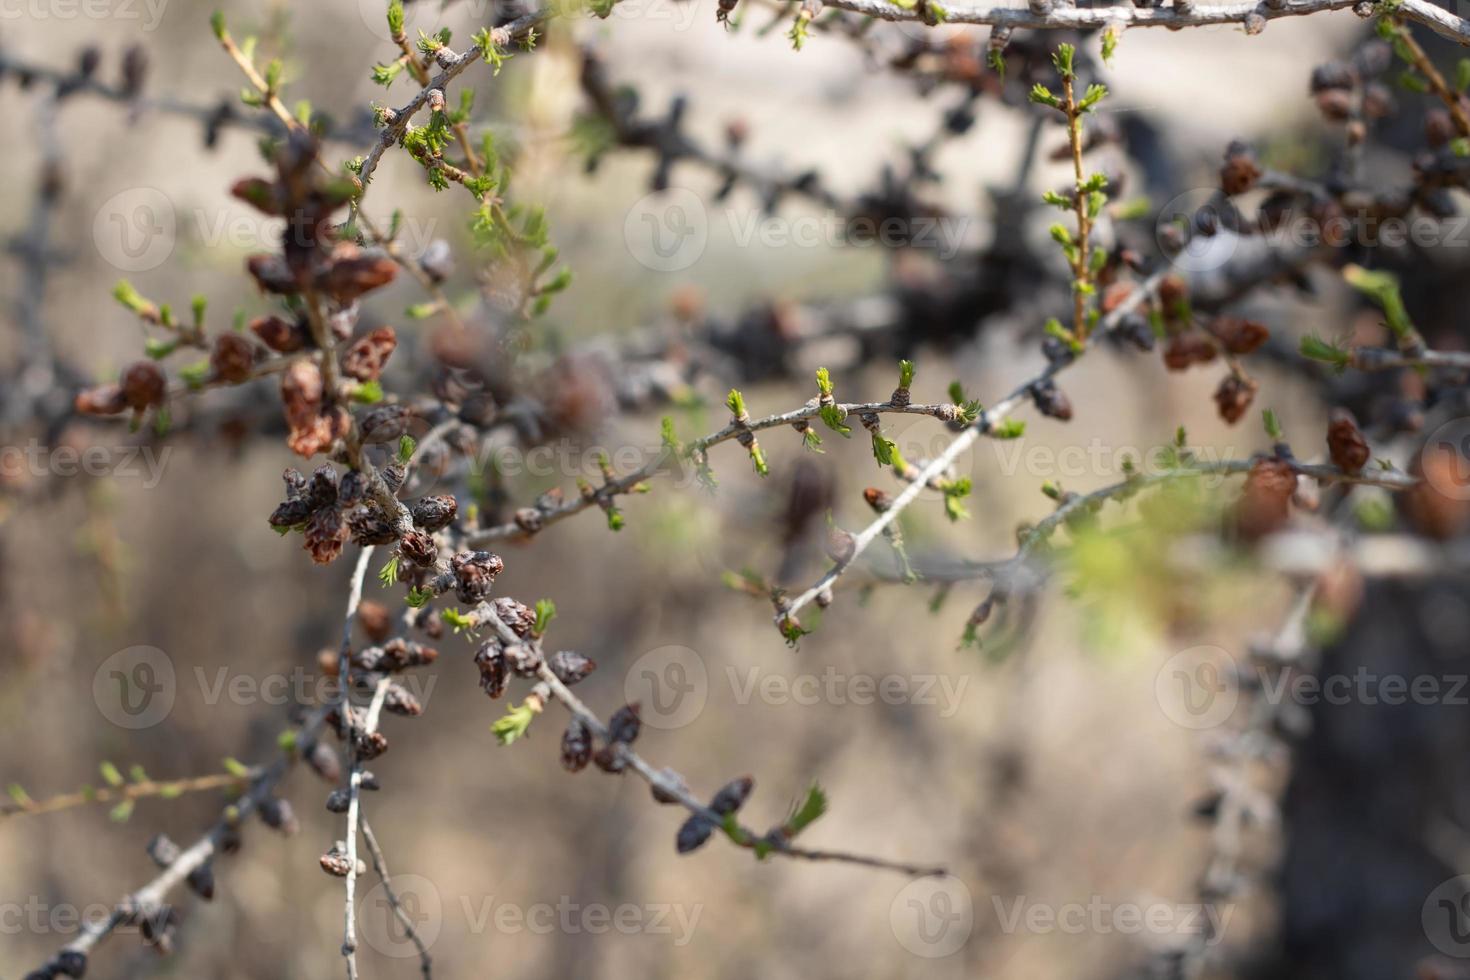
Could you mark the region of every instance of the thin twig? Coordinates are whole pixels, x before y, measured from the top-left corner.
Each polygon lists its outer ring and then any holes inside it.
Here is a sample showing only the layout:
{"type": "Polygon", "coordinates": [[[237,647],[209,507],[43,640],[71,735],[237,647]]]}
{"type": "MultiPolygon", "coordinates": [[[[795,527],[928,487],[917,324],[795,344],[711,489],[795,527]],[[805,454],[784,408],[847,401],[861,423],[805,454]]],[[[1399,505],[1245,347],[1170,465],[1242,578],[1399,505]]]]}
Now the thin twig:
{"type": "Polygon", "coordinates": [[[362,816],[360,822],[362,836],[370,855],[375,871],[379,878],[393,914],[398,919],[406,934],[418,949],[422,976],[426,980],[432,980],[432,960],[427,946],[417,930],[413,921],[393,887],[385,856],[366,817],[362,816]]]}
{"type": "Polygon", "coordinates": [[[349,801],[345,847],[348,870],[345,879],[344,920],[344,937],[342,948],[349,980],[356,980],[358,975],[355,955],[357,948],[355,924],[355,891],[358,864],[357,843],[357,830],[360,819],[360,801],[363,770],[357,743],[359,737],[369,735],[376,731],[385,699],[392,682],[391,677],[384,676],[378,682],[361,729],[351,723],[351,705],[343,705],[342,716],[349,748],[350,772],[348,785],[349,801]]]}
{"type": "Polygon", "coordinates": [[[183,794],[242,786],[259,775],[259,771],[252,771],[246,775],[223,773],[172,780],[144,780],[115,788],[103,787],[59,795],[38,801],[30,800],[23,802],[15,800],[0,802],[0,817],[22,814],[38,815],[93,804],[104,804],[159,796],[173,798],[183,794]]]}
{"type": "MultiPolygon", "coordinates": [[[[1376,13],[1382,5],[1371,0],[1288,0],[1277,2],[1255,2],[1204,5],[1140,7],[1122,6],[1089,7],[1058,4],[1043,13],[1024,7],[1002,6],[945,6],[944,24],[976,24],[1015,29],[1083,30],[1113,27],[1120,29],[1151,27],[1174,29],[1219,25],[1237,25],[1251,34],[1259,31],[1267,21],[1346,9],[1376,13]]],[[[1470,21],[1424,0],[1400,0],[1393,13],[1417,22],[1458,43],[1470,45],[1470,21]]],[[[827,6],[887,21],[924,23],[924,14],[915,6],[906,8],[883,0],[825,0],[827,6]]]]}
{"type": "MultiPolygon", "coordinates": [[[[593,506],[607,506],[617,495],[629,493],[640,484],[666,470],[670,457],[661,453],[649,462],[627,474],[608,481],[592,494],[579,497],[540,512],[542,526],[563,520],[593,506]]],[[[801,408],[740,423],[733,421],[722,428],[688,443],[684,450],[691,455],[700,454],[721,443],[739,440],[741,434],[792,425],[818,418],[823,408],[814,398],[801,408]]],[[[834,406],[849,417],[867,414],[899,414],[924,415],[947,421],[955,418],[956,406],[949,404],[896,404],[892,402],[838,404],[834,406]]],[[[514,522],[474,531],[465,541],[468,546],[477,547],[497,540],[525,535],[526,530],[514,522]]]]}
{"type": "Polygon", "coordinates": [[[1395,29],[1403,51],[1407,53],[1409,62],[1424,76],[1433,92],[1445,105],[1461,137],[1470,137],[1470,115],[1466,111],[1461,95],[1450,86],[1428,55],[1414,38],[1410,31],[1401,27],[1398,18],[1388,18],[1395,29]]]}
{"type": "Polygon", "coordinates": [[[1427,349],[1412,353],[1387,348],[1359,347],[1352,349],[1350,363],[1353,368],[1364,371],[1373,371],[1412,367],[1448,368],[1462,370],[1470,369],[1470,351],[1444,351],[1427,349]]]}
{"type": "MultiPolygon", "coordinates": [[[[393,112],[392,119],[379,135],[378,141],[364,158],[359,174],[364,190],[370,181],[385,151],[401,139],[414,116],[429,103],[430,93],[437,90],[444,91],[449,83],[475,62],[483,60],[485,54],[478,46],[474,46],[459,56],[421,88],[411,101],[393,112]]],[[[499,50],[528,35],[550,17],[553,11],[548,8],[529,13],[490,31],[491,40],[499,50]]]]}
{"type": "MultiPolygon", "coordinates": [[[[872,542],[917,498],[931,480],[948,469],[955,459],[981,436],[989,433],[995,423],[1007,417],[1024,402],[1035,385],[1056,375],[1074,360],[1062,363],[1052,362],[1037,376],[1027,380],[999,403],[981,411],[979,418],[955,438],[938,457],[924,465],[914,478],[870,524],[852,537],[852,551],[845,561],[835,565],[810,587],[791,600],[781,600],[774,622],[781,630],[799,610],[822,595],[872,542]]],[[[1166,274],[1159,271],[1137,286],[1128,297],[1099,321],[1097,330],[1081,341],[1085,344],[1111,329],[1155,292],[1166,274]]]]}

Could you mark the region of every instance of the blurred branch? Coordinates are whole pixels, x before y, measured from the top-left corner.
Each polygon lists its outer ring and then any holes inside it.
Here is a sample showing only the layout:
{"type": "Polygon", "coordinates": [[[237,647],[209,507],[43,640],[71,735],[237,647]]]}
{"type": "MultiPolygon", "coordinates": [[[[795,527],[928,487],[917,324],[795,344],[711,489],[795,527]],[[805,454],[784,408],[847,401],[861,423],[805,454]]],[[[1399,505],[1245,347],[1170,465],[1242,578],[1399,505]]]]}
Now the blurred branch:
{"type": "Polygon", "coordinates": [[[54,796],[43,800],[15,799],[16,789],[12,789],[12,800],[0,802],[0,817],[22,814],[41,814],[93,804],[104,804],[155,797],[170,799],[186,794],[217,789],[242,789],[261,774],[259,769],[250,769],[246,775],[228,772],[196,777],[162,781],[147,779],[116,787],[90,787],[81,791],[54,796]]]}
{"type": "MultiPolygon", "coordinates": [[[[49,976],[60,973],[79,978],[86,970],[86,959],[97,945],[123,926],[141,925],[145,938],[156,944],[164,942],[173,920],[172,909],[163,903],[169,892],[211,861],[213,856],[236,843],[241,822],[271,797],[277,785],[291,768],[295,756],[283,753],[277,760],[262,769],[247,791],[229,804],[220,820],[194,844],[174,858],[162,872],[147,884],[123,898],[107,918],[82,922],[78,937],[67,944],[42,970],[49,976]]],[[[313,741],[321,729],[326,710],[318,707],[294,731],[296,744],[304,746],[313,741]]]]}
{"type": "MultiPolygon", "coordinates": [[[[1041,3],[1025,9],[1002,6],[997,7],[944,5],[943,23],[989,25],[999,28],[1043,30],[1077,30],[1115,28],[1163,27],[1173,30],[1184,28],[1225,25],[1239,26],[1249,34],[1259,33],[1270,20],[1351,8],[1358,16],[1370,16],[1389,9],[1401,17],[1421,23],[1437,33],[1463,44],[1470,44],[1470,22],[1425,0],[1399,0],[1392,4],[1368,0],[1265,0],[1259,2],[1141,7],[1116,6],[1088,7],[1041,3]]],[[[828,0],[825,5],[882,20],[925,23],[925,12],[917,7],[906,8],[880,0],[828,0]]]]}
{"type": "MultiPolygon", "coordinates": [[[[193,845],[173,859],[160,875],[141,888],[124,897],[106,919],[83,923],[79,936],[65,946],[44,969],[80,978],[86,969],[86,959],[93,949],[121,926],[142,923],[146,934],[160,935],[171,919],[171,911],[163,903],[168,893],[209,862],[225,844],[237,841],[239,828],[244,819],[269,799],[300,753],[315,745],[331,707],[324,705],[313,709],[291,733],[292,752],[284,752],[273,763],[261,769],[246,791],[227,806],[220,821],[193,845]]],[[[361,604],[363,575],[355,575],[351,581],[344,622],[349,631],[361,604]]]]}
{"type": "MultiPolygon", "coordinates": [[[[285,128],[264,117],[240,114],[234,107],[233,97],[222,96],[216,103],[191,102],[170,96],[147,97],[123,84],[109,84],[98,79],[94,69],[85,70],[81,65],[68,71],[28,60],[0,50],[0,79],[9,76],[18,79],[22,87],[29,87],[41,82],[51,86],[58,101],[76,95],[92,96],[128,107],[134,116],[155,113],[192,120],[202,127],[205,147],[213,147],[221,130],[234,129],[263,135],[280,135],[285,128]]],[[[324,139],[359,146],[375,137],[370,117],[365,114],[351,126],[327,128],[323,134],[324,139]]],[[[83,52],[83,58],[91,57],[89,52],[83,52]]]]}
{"type": "MultiPolygon", "coordinates": [[[[698,464],[708,449],[728,441],[741,441],[755,431],[787,426],[799,426],[819,417],[825,408],[836,408],[842,417],[883,414],[910,414],[927,415],[943,421],[954,421],[958,408],[952,404],[896,404],[891,401],[823,406],[816,398],[799,409],[755,419],[733,420],[723,428],[686,444],[682,452],[698,464]]],[[[584,490],[580,497],[554,506],[538,508],[520,521],[478,530],[468,535],[465,543],[471,547],[478,547],[500,539],[515,537],[536,531],[594,506],[610,509],[617,496],[634,492],[640,484],[664,471],[671,461],[671,454],[667,449],[647,464],[621,477],[610,477],[600,488],[584,490]]]]}

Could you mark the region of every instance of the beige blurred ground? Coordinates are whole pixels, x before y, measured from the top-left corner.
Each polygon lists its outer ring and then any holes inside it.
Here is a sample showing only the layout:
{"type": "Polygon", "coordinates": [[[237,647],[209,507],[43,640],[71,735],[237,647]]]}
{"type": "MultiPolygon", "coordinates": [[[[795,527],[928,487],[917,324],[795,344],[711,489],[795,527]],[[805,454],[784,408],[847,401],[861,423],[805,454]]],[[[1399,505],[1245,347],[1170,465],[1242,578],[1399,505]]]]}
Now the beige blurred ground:
{"type": "MultiPolygon", "coordinates": [[[[882,589],[863,607],[848,593],[797,654],[781,645],[763,604],[719,589],[722,568],[775,566],[770,531],[781,500],[761,495],[737,450],[718,454],[727,524],[697,490],[664,488],[627,504],[628,530],[611,536],[590,516],[509,551],[498,592],[559,603],[555,645],[588,653],[603,666],[580,690],[603,712],[622,702],[624,673],[646,652],[673,645],[692,649],[708,670],[708,703],[684,728],[645,731],[639,749],[684,773],[700,794],[749,771],[758,787],[744,814],[757,827],[779,820],[813,777],[829,789],[834,809],[810,831],[810,844],[948,865],[969,894],[974,924],[961,950],[941,959],[915,955],[902,878],[858,869],[766,862],[715,841],[692,857],[674,856],[675,813],[652,804],[641,781],[559,770],[555,714],[538,721],[528,742],[499,750],[464,640],[445,640],[425,718],[387,722],[394,749],[375,767],[388,789],[366,803],[395,873],[409,875],[439,931],[433,950],[439,977],[1104,977],[1136,965],[1150,947],[1142,936],[1005,931],[997,906],[1190,901],[1205,839],[1185,813],[1204,786],[1197,737],[1169,722],[1153,694],[1157,666],[1174,650],[1201,642],[1234,648],[1271,615],[1207,616],[1189,634],[1133,636],[1123,648],[1095,649],[1066,600],[1052,599],[1023,655],[997,667],[954,644],[975,596],[961,588],[936,617],[923,612],[927,595],[882,589]],[[952,706],[763,703],[728,678],[820,676],[829,667],[843,675],[943,681],[963,694],[952,706]],[[496,909],[558,904],[639,907],[635,934],[496,925],[496,909]],[[652,907],[673,907],[666,933],[654,928],[652,907]]],[[[265,526],[287,450],[261,445],[239,456],[184,440],[172,445],[161,484],[53,480],[56,497],[29,502],[2,525],[7,653],[0,661],[0,775],[41,797],[94,781],[99,760],[142,764],[157,778],[212,771],[224,755],[261,759],[284,720],[281,706],[208,701],[194,671],[256,679],[308,667],[336,635],[349,561],[323,571],[265,526]],[[92,701],[93,672],[112,653],[135,644],[163,649],[179,669],[178,699],[166,723],[135,733],[107,724],[92,701]]],[[[707,11],[668,6],[579,32],[601,40],[614,77],[638,84],[650,109],[688,90],[697,133],[713,137],[735,112],[752,121],[754,158],[822,168],[840,189],[856,189],[874,163],[928,132],[940,109],[824,37],[796,56],[779,37],[727,36],[707,11]]],[[[135,187],[160,188],[185,217],[172,262],[131,277],[145,294],[175,299],[203,291],[218,310],[261,308],[237,270],[249,247],[207,247],[198,229],[244,213],[224,192],[234,178],[263,169],[248,137],[231,133],[208,155],[190,125],[83,102],[67,106],[60,129],[70,188],[58,234],[75,260],[55,277],[45,311],[58,347],[102,373],[136,355],[138,329],[107,295],[118,274],[98,252],[91,229],[103,201],[135,187]]],[[[591,181],[549,145],[522,186],[546,202],[578,283],[552,316],[583,334],[645,321],[679,282],[696,281],[722,310],[764,293],[806,297],[874,287],[878,257],[817,249],[740,249],[715,235],[706,258],[681,277],[648,272],[622,246],[622,216],[642,194],[648,161],[614,159],[591,181]]],[[[343,829],[320,805],[326,789],[302,770],[289,783],[304,829],[289,842],[252,825],[243,854],[220,863],[219,897],[209,907],[187,899],[178,957],[159,969],[177,978],[319,978],[340,972],[341,884],[318,871],[315,859],[343,829]]],[[[1124,38],[1114,78],[1118,109],[1145,108],[1168,121],[1181,148],[1207,161],[1230,136],[1285,123],[1311,65],[1301,52],[1327,48],[1356,26],[1348,15],[1272,24],[1265,35],[1135,33],[1124,38]]],[[[187,842],[218,808],[213,798],[143,803],[129,824],[113,827],[99,808],[0,825],[0,976],[18,976],[68,936],[14,926],[17,910],[110,902],[151,873],[142,845],[158,830],[187,842]]],[[[1034,422],[1025,446],[1155,446],[1184,421],[1197,441],[1248,453],[1264,443],[1258,429],[1223,430],[1198,395],[1156,364],[1105,355],[1069,376],[1075,423],[1034,422]]],[[[150,93],[210,100],[240,84],[208,35],[206,6],[172,0],[154,31],[131,19],[8,18],[0,27],[7,50],[64,64],[88,40],[104,47],[108,73],[124,46],[142,42],[151,53],[150,93]]],[[[379,95],[366,70],[388,53],[352,1],[289,5],[291,93],[341,115],[379,95]]],[[[967,464],[977,483],[972,525],[951,531],[932,505],[915,518],[911,538],[980,555],[1003,553],[1018,521],[1044,514],[1040,472],[998,473],[1002,459],[987,445],[967,464]]],[[[532,133],[556,131],[575,106],[575,48],[564,39],[535,61],[467,75],[481,90],[480,118],[506,120],[532,98],[532,133]]],[[[961,205],[1011,170],[1021,125],[987,104],[975,131],[940,156],[961,205]]],[[[957,375],[990,399],[1032,368],[1036,355],[995,337],[953,365],[920,356],[921,398],[957,375]]],[[[0,85],[13,150],[0,157],[5,231],[24,222],[36,160],[25,141],[36,100],[0,85]]],[[[458,199],[430,194],[395,154],[371,194],[434,223],[434,233],[463,241],[458,199]]],[[[838,521],[862,520],[857,491],[874,477],[865,447],[848,445],[817,462],[837,472],[838,521]]],[[[91,977],[141,976],[153,958],[126,936],[95,957],[91,977]]],[[[381,910],[367,903],[365,977],[413,976],[414,963],[375,953],[381,910]]],[[[893,384],[888,368],[840,381],[845,393],[881,396],[893,384]]],[[[223,4],[238,34],[285,4],[223,4]]],[[[774,482],[784,487],[798,464],[791,440],[771,439],[774,482]]],[[[1271,613],[1284,596],[1261,581],[1238,608],[1271,613]]],[[[389,321],[416,296],[402,283],[368,314],[389,321]]],[[[805,393],[747,391],[756,410],[794,405],[805,393]]],[[[1307,399],[1273,401],[1292,426],[1310,430],[1307,399]]],[[[629,420],[606,444],[657,430],[653,418],[629,420]]],[[[1242,909],[1226,940],[1245,945],[1252,936],[1242,909]]],[[[1080,491],[1112,475],[1095,472],[1067,482],[1080,491]]],[[[471,22],[455,11],[446,19],[463,39],[471,22]]]]}

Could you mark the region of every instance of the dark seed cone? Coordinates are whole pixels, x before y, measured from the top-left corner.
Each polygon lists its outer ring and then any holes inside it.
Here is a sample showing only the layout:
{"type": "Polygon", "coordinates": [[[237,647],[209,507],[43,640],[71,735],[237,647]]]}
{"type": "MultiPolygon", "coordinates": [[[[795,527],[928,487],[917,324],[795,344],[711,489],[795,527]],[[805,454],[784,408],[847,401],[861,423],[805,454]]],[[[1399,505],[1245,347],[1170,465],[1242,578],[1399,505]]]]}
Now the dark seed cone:
{"type": "Polygon", "coordinates": [[[573,717],[563,735],[561,746],[561,763],[568,772],[578,772],[586,767],[592,756],[592,735],[581,719],[573,717]]]}
{"type": "Polygon", "coordinates": [[[415,525],[431,533],[443,529],[453,521],[457,513],[457,501],[454,496],[445,494],[422,497],[414,505],[412,514],[415,525]]]}
{"type": "Polygon", "coordinates": [[[1215,392],[1214,397],[1221,418],[1228,424],[1232,425],[1239,421],[1248,411],[1256,393],[1258,386],[1254,381],[1231,373],[1223,379],[1215,392]]]}
{"type": "Polygon", "coordinates": [[[548,662],[548,666],[561,682],[569,687],[574,685],[592,673],[596,668],[596,662],[578,653],[570,651],[559,651],[552,656],[548,662]]]}
{"type": "Polygon", "coordinates": [[[213,899],[215,891],[215,880],[212,862],[206,862],[191,871],[187,878],[187,885],[206,902],[213,899]]]}
{"type": "Polygon", "coordinates": [[[343,353],[341,361],[342,370],[344,374],[359,381],[373,381],[378,379],[396,347],[396,334],[392,327],[385,326],[377,329],[356,341],[343,353]]]}
{"type": "Polygon", "coordinates": [[[710,809],[719,814],[724,815],[736,812],[748,798],[753,789],[753,778],[749,776],[744,776],[727,783],[710,802],[710,809]]]}
{"type": "Polygon", "coordinates": [[[615,746],[609,745],[597,750],[593,757],[594,764],[603,771],[612,774],[621,773],[626,767],[626,762],[615,746]]]}
{"type": "Polygon", "coordinates": [[[486,694],[493,699],[497,699],[504,695],[507,688],[510,675],[510,669],[506,662],[501,645],[498,641],[493,640],[482,645],[475,657],[475,662],[481,672],[481,685],[486,694]]]}
{"type": "Polygon", "coordinates": [[[706,843],[717,825],[701,815],[696,814],[690,817],[682,824],[677,833],[676,846],[678,854],[684,854],[694,851],[706,843]]]}
{"type": "Polygon", "coordinates": [[[455,576],[458,599],[464,604],[474,605],[488,598],[496,576],[503,570],[504,564],[500,556],[484,551],[458,553],[451,561],[451,570],[455,576]]]}
{"type": "Polygon", "coordinates": [[[608,738],[610,742],[615,742],[629,744],[636,740],[641,730],[640,706],[636,702],[624,706],[616,711],[610,720],[608,728],[608,738]]]}
{"type": "Polygon", "coordinates": [[[405,534],[400,541],[399,548],[401,554],[415,565],[426,568],[434,565],[438,559],[438,549],[431,535],[426,532],[413,530],[405,534]]]}
{"type": "Polygon", "coordinates": [[[1360,472],[1371,458],[1371,451],[1352,415],[1344,409],[1336,409],[1332,412],[1327,435],[1330,457],[1334,464],[1346,473],[1355,474],[1360,472]]]}
{"type": "Polygon", "coordinates": [[[258,812],[263,822],[269,827],[289,836],[295,834],[299,829],[299,823],[294,814],[294,809],[288,800],[270,796],[259,804],[258,812]]]}

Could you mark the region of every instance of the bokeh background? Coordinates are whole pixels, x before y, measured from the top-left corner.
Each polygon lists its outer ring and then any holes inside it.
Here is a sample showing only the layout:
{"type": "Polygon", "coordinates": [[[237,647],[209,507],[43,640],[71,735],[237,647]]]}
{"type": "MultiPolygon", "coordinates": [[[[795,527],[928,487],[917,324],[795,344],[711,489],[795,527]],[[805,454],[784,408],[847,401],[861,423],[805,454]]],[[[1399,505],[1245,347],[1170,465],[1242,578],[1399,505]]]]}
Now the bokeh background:
{"type": "MultiPolygon", "coordinates": [[[[558,602],[553,644],[592,656],[601,667],[578,691],[604,714],[623,702],[648,667],[676,660],[699,675],[703,707],[646,727],[638,748],[706,793],[747,772],[757,784],[743,815],[756,827],[777,821],[815,778],[833,799],[808,844],[948,866],[961,920],[939,940],[915,930],[906,878],[847,866],[764,861],[717,841],[687,858],[673,852],[678,815],[653,804],[642,781],[560,770],[554,710],[518,745],[498,748],[464,638],[446,638],[424,681],[425,716],[386,722],[393,749],[373,766],[386,788],[365,801],[391,866],[431,930],[438,977],[1142,976],[1179,937],[1149,930],[1036,928],[1010,921],[1014,909],[1193,903],[1210,833],[1191,811],[1211,787],[1200,734],[1176,723],[1156,692],[1161,664],[1199,644],[1237,651],[1281,621],[1292,595],[1285,581],[1247,573],[1207,587],[1188,617],[1125,616],[1125,627],[1097,629],[1098,602],[1048,592],[1026,637],[1004,658],[956,645],[978,591],[964,584],[933,614],[928,590],[847,591],[795,652],[771,629],[768,604],[722,587],[722,572],[747,567],[799,586],[823,567],[817,553],[786,554],[781,532],[794,487],[817,487],[845,527],[866,519],[860,489],[881,481],[861,439],[813,458],[776,432],[766,442],[774,474],[761,485],[736,446],[715,451],[720,495],[666,485],[626,502],[627,530],[611,535],[593,513],[508,549],[497,593],[558,602]],[[895,679],[909,694],[865,705],[842,693],[801,704],[783,685],[825,677],[895,679]],[[531,928],[516,918],[541,905],[632,909],[632,929],[531,928]]],[[[0,665],[0,776],[40,798],[95,782],[103,759],[168,778],[219,771],[221,758],[268,759],[290,705],[250,689],[273,678],[313,683],[318,651],[336,643],[352,554],[324,571],[265,524],[291,456],[278,439],[150,438],[96,425],[40,435],[16,422],[6,439],[149,446],[158,474],[15,475],[0,508],[0,604],[7,633],[0,665]],[[160,649],[175,673],[173,706],[158,723],[134,730],[109,722],[93,691],[108,658],[136,645],[160,649]]],[[[616,81],[636,86],[650,112],[687,94],[689,130],[715,145],[732,118],[749,124],[748,158],[772,167],[819,169],[830,187],[854,193],[936,128],[947,96],[918,90],[838,38],[818,36],[798,54],[776,31],[722,29],[709,0],[661,1],[553,32],[537,55],[462,76],[479,94],[474,120],[522,148],[516,193],[545,204],[575,283],[539,327],[569,347],[667,321],[676,298],[731,315],[762,297],[786,303],[877,294],[894,268],[878,249],[741,243],[737,230],[760,213],[753,195],[714,204],[712,177],[677,167],[673,179],[707,206],[707,245],[695,261],[672,273],[647,268],[631,217],[647,207],[649,158],[614,152],[589,176],[567,136],[579,107],[580,46],[594,43],[616,81]]],[[[67,362],[104,377],[138,356],[139,327],[108,295],[119,276],[179,308],[202,292],[218,316],[269,309],[240,270],[267,232],[228,186],[264,169],[251,134],[229,129],[207,150],[195,122],[78,97],[57,110],[0,77],[9,151],[0,156],[0,210],[6,235],[25,229],[45,148],[54,142],[65,181],[42,310],[47,338],[67,362]],[[141,260],[119,252],[117,216],[162,199],[174,224],[141,260]]],[[[1001,557],[1013,547],[1016,523],[1045,515],[1044,480],[1082,491],[1115,480],[1122,454],[1166,443],[1182,423],[1196,445],[1239,457],[1269,446],[1258,424],[1221,424],[1197,378],[1167,374],[1159,362],[1106,350],[1066,376],[1075,421],[1034,420],[1020,445],[982,444],[961,466],[975,480],[971,522],[951,527],[934,500],[913,508],[905,529],[914,551],[1001,557]],[[1050,473],[1047,449],[1099,446],[1104,464],[1050,473]]],[[[1244,134],[1306,160],[1327,137],[1305,93],[1313,64],[1349,48],[1364,28],[1349,12],[1272,23],[1260,38],[1232,29],[1128,33],[1107,78],[1118,123],[1145,119],[1162,143],[1177,192],[1211,185],[1224,143],[1244,134]]],[[[220,860],[213,904],[182,896],[177,954],[162,962],[132,935],[112,940],[93,959],[91,977],[316,978],[340,973],[341,881],[322,875],[316,859],[343,830],[312,774],[299,768],[285,784],[302,826],[289,840],[252,823],[241,854],[220,860]]],[[[125,824],[95,806],[0,823],[0,976],[19,976],[69,937],[52,912],[108,904],[153,874],[143,846],[156,832],[191,842],[219,811],[215,794],[142,802],[125,824]]],[[[132,44],[148,53],[147,96],[211,104],[242,84],[208,32],[209,7],[186,0],[102,4],[93,17],[55,1],[10,9],[0,22],[4,55],[65,69],[85,44],[100,47],[107,77],[132,44]]],[[[390,56],[378,0],[221,0],[232,30],[284,58],[290,93],[348,124],[383,95],[368,70],[390,56]]],[[[963,215],[967,248],[1012,236],[1045,239],[1045,225],[996,224],[985,191],[1015,174],[1029,123],[1025,111],[983,101],[972,131],[945,144],[933,162],[946,178],[932,193],[963,215]]],[[[971,341],[918,350],[917,398],[936,401],[952,377],[989,402],[1040,366],[1034,322],[976,322],[971,341]]],[[[460,255],[452,292],[473,296],[475,265],[460,194],[435,195],[402,152],[380,168],[366,210],[378,220],[401,207],[412,239],[447,239],[460,255]]],[[[1221,976],[1273,944],[1276,899],[1269,874],[1231,903],[1221,976]]],[[[1261,374],[1290,439],[1317,446],[1326,409],[1295,377],[1261,374]]],[[[369,893],[362,920],[365,977],[413,976],[417,969],[369,893]]],[[[403,280],[370,300],[363,322],[396,324],[405,374],[426,356],[402,310],[421,297],[403,280]]],[[[611,416],[586,445],[652,447],[658,415],[611,416]]],[[[460,44],[488,15],[481,4],[423,5],[409,25],[449,25],[460,44]]],[[[1317,301],[1277,307],[1292,332],[1334,322],[1345,306],[1326,280],[1317,301]]],[[[838,397],[884,398],[896,372],[886,361],[841,374],[838,397]]],[[[753,412],[791,408],[810,395],[806,383],[747,386],[753,412]]],[[[1252,836],[1246,864],[1268,870],[1283,841],[1277,826],[1252,836]]],[[[581,474],[575,466],[508,484],[518,501],[581,474]]],[[[722,419],[713,381],[704,408],[678,414],[684,435],[722,419]]],[[[1028,193],[1061,183],[1060,163],[1034,169],[1028,193]]],[[[218,396],[228,406],[275,399],[270,387],[218,396]]],[[[939,434],[916,424],[899,443],[932,448],[939,434]]],[[[29,285],[13,263],[0,281],[17,301],[29,285]]],[[[804,350],[801,377],[844,350],[804,350]]],[[[17,357],[22,333],[6,324],[0,357],[17,357]]],[[[1285,778],[1279,768],[1261,774],[1268,794],[1285,778]]],[[[781,215],[821,217],[795,201],[781,215]]],[[[366,151],[329,143],[334,159],[366,151]]]]}

